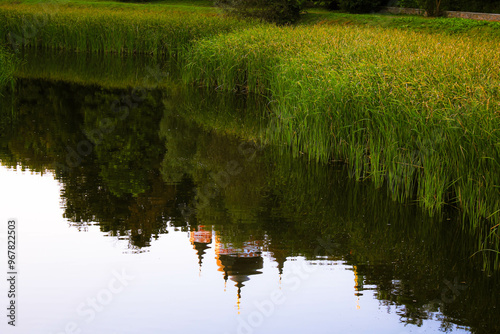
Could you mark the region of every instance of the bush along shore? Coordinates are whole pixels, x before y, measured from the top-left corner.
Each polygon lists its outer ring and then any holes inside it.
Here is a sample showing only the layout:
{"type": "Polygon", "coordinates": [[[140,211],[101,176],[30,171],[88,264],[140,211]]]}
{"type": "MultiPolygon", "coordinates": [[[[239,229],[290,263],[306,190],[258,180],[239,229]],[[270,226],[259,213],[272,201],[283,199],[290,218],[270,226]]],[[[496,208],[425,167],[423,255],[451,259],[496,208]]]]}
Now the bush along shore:
{"type": "MultiPolygon", "coordinates": [[[[266,95],[270,101],[266,116],[271,124],[263,140],[269,143],[286,146],[296,155],[306,155],[312,160],[323,163],[338,160],[346,161],[354,179],[371,179],[378,187],[386,187],[394,199],[401,201],[415,200],[431,214],[439,214],[447,203],[462,209],[469,228],[488,226],[492,231],[480,241],[479,249],[485,249],[488,241],[499,243],[500,199],[500,55],[498,44],[491,36],[496,35],[497,26],[489,26],[484,38],[474,25],[474,35],[461,31],[433,31],[433,19],[426,19],[427,27],[424,32],[398,27],[382,27],[376,24],[339,24],[331,19],[306,21],[298,26],[279,26],[222,16],[214,10],[200,12],[139,7],[133,9],[60,5],[56,11],[46,15],[30,38],[21,38],[19,45],[76,51],[167,54],[177,54],[181,64],[184,82],[228,91],[239,90],[266,95]]],[[[25,23],[37,19],[36,6],[25,4],[2,4],[0,8],[0,37],[8,41],[14,37],[26,35],[25,23]]],[[[440,19],[438,27],[448,24],[440,19]]],[[[449,23],[452,28],[460,20],[449,23]]]]}

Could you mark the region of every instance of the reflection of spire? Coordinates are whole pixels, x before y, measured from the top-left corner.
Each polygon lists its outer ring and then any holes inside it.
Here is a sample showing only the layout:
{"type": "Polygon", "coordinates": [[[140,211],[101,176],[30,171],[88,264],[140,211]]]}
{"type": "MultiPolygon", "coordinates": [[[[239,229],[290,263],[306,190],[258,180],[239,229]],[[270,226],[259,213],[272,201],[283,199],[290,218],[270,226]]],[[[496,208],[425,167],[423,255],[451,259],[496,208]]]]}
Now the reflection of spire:
{"type": "Polygon", "coordinates": [[[287,255],[287,251],[278,245],[278,247],[277,247],[270,243],[269,250],[272,258],[276,261],[278,270],[279,278],[279,285],[281,290],[281,282],[283,271],[285,261],[286,263],[287,255]]]}
{"type": "Polygon", "coordinates": [[[243,282],[249,280],[248,276],[245,276],[240,275],[236,276],[232,276],[231,279],[231,280],[237,283],[234,285],[238,288],[237,293],[237,305],[238,314],[240,314],[241,294],[241,289],[244,285],[243,282]]]}
{"type": "Polygon", "coordinates": [[[275,251],[272,253],[274,258],[277,263],[278,271],[279,271],[280,279],[283,272],[284,264],[287,258],[283,251],[275,251]]]}
{"type": "Polygon", "coordinates": [[[209,245],[212,241],[212,231],[204,231],[204,226],[200,225],[197,231],[190,232],[190,241],[197,253],[198,256],[199,272],[201,276],[201,271],[203,256],[205,253],[206,249],[210,248],[209,245]]]}
{"type": "Polygon", "coordinates": [[[263,259],[261,256],[261,248],[258,241],[244,242],[242,246],[238,248],[231,243],[222,243],[217,237],[215,249],[218,268],[218,271],[224,272],[225,288],[228,278],[236,283],[237,291],[237,303],[236,305],[239,315],[241,306],[241,291],[244,284],[242,283],[249,280],[251,275],[262,274],[258,270],[263,268],[263,259]]]}
{"type": "Polygon", "coordinates": [[[203,256],[205,253],[206,249],[210,248],[209,245],[210,244],[205,243],[195,242],[193,243],[194,249],[198,250],[197,251],[199,267],[200,271],[201,271],[202,262],[203,260],[203,256]]]}

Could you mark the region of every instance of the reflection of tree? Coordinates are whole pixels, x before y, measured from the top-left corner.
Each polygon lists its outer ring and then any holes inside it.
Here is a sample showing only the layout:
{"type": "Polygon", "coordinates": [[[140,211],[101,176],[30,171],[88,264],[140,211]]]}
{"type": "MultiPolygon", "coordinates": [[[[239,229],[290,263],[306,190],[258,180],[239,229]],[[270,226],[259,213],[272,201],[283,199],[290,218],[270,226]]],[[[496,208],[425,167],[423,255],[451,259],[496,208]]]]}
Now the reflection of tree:
{"type": "MultiPolygon", "coordinates": [[[[0,139],[0,157],[6,166],[21,163],[24,167],[39,171],[54,170],[63,187],[62,193],[66,218],[75,223],[98,222],[102,230],[116,236],[126,236],[131,247],[139,251],[150,244],[152,238],[166,231],[167,221],[183,229],[201,224],[213,226],[221,242],[239,248],[250,240],[266,240],[263,249],[271,253],[281,271],[287,258],[301,255],[312,261],[319,259],[340,260],[356,269],[356,274],[363,277],[363,284],[357,287],[361,295],[364,289],[373,289],[381,303],[401,315],[402,321],[416,324],[440,311],[444,314],[443,327],[453,323],[472,327],[474,332],[480,333],[500,331],[494,306],[499,306],[498,276],[488,277],[478,274],[477,264],[467,258],[475,251],[475,238],[455,225],[453,212],[445,212],[441,220],[431,220],[413,206],[396,204],[368,185],[346,181],[346,174],[341,166],[325,166],[305,162],[271,150],[259,150],[253,160],[239,150],[241,142],[233,137],[203,130],[202,126],[187,120],[182,104],[177,102],[175,113],[168,109],[164,116],[159,111],[165,97],[160,91],[153,91],[135,107],[130,109],[126,119],[119,119],[110,107],[115,100],[131,94],[126,90],[105,90],[94,87],[31,80],[18,80],[16,101],[16,121],[11,123],[0,139]],[[89,140],[89,133],[106,119],[112,120],[113,131],[104,133],[99,143],[72,169],[67,164],[68,147],[76,148],[80,142],[89,140]],[[228,162],[236,162],[240,170],[225,181],[216,176],[228,169],[228,162]],[[449,294],[456,278],[459,287],[466,286],[459,294],[449,294]],[[205,193],[206,186],[217,184],[217,192],[205,193]],[[184,207],[192,208],[191,215],[181,212],[184,207]]],[[[236,272],[242,268],[221,258],[222,266],[236,272]]],[[[258,259],[245,267],[257,271],[261,265],[258,259]]],[[[213,124],[232,124],[230,120],[212,120],[213,124]]]]}
{"type": "Polygon", "coordinates": [[[131,90],[127,92],[117,91],[101,91],[91,97],[91,102],[82,108],[85,116],[85,133],[95,142],[94,151],[101,170],[100,175],[107,184],[110,190],[118,196],[126,194],[137,195],[145,191],[148,186],[150,178],[148,174],[152,171],[158,169],[158,164],[164,153],[158,134],[158,124],[162,113],[157,105],[158,97],[153,97],[151,92],[146,99],[134,99],[134,94],[131,90]]]}
{"type": "Polygon", "coordinates": [[[152,236],[156,239],[162,234],[167,233],[166,228],[167,219],[172,213],[172,207],[175,203],[176,190],[174,185],[166,185],[158,179],[152,185],[150,191],[146,194],[139,195],[129,206],[130,214],[127,218],[128,220],[126,225],[130,226],[130,242],[136,247],[145,247],[150,245],[150,241],[152,236]]]}
{"type": "MultiPolygon", "coordinates": [[[[63,83],[21,79],[17,83],[15,105],[15,125],[2,134],[0,155],[3,164],[14,166],[19,163],[24,167],[37,171],[54,170],[57,177],[63,184],[62,195],[65,208],[65,217],[74,223],[99,222],[103,230],[115,235],[128,235],[134,248],[148,246],[151,235],[165,232],[165,222],[163,218],[168,216],[166,204],[174,198],[175,188],[164,186],[157,172],[164,150],[158,136],[158,125],[161,114],[156,106],[161,99],[159,92],[151,92],[128,110],[128,115],[124,118],[112,108],[116,100],[123,101],[123,96],[131,95],[131,91],[97,89],[91,86],[81,86],[63,83]],[[102,131],[101,125],[106,120],[108,125],[107,131],[102,131]],[[100,135],[92,138],[88,134],[100,130],[100,135]],[[158,200],[150,200],[154,194],[158,200]]],[[[2,116],[11,114],[11,110],[1,109],[2,116]]]]}
{"type": "Polygon", "coordinates": [[[3,123],[7,124],[1,134],[0,158],[4,164],[13,166],[19,163],[35,171],[42,172],[46,169],[53,169],[57,162],[65,164],[66,146],[76,145],[80,135],[79,131],[82,120],[81,114],[69,112],[75,109],[73,100],[78,100],[80,96],[90,93],[89,89],[82,88],[78,90],[73,86],[55,82],[51,85],[45,85],[43,81],[17,80],[15,99],[11,95],[1,99],[5,101],[13,101],[14,105],[2,103],[0,113],[3,123]],[[67,90],[74,91],[75,97],[70,95],[67,90]]]}

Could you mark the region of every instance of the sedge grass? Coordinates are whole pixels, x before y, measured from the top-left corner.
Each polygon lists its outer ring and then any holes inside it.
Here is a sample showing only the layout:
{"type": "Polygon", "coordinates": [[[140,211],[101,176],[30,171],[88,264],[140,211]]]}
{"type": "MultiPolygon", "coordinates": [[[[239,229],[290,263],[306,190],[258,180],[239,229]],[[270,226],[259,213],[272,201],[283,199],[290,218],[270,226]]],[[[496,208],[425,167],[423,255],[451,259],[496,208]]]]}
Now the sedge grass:
{"type": "Polygon", "coordinates": [[[0,28],[0,38],[15,46],[34,47],[53,49],[62,49],[70,51],[109,52],[128,54],[138,53],[159,54],[174,54],[193,41],[200,38],[213,36],[219,33],[232,31],[249,26],[250,22],[233,18],[224,17],[214,12],[198,12],[189,10],[155,7],[151,9],[143,6],[137,11],[134,7],[86,6],[17,4],[0,4],[0,20],[3,24],[0,28]]]}
{"type": "Polygon", "coordinates": [[[305,154],[317,161],[345,160],[349,163],[352,175],[357,179],[370,178],[379,186],[386,185],[394,199],[403,201],[414,198],[431,213],[439,213],[446,202],[459,206],[470,219],[473,226],[487,218],[498,223],[500,172],[500,54],[496,43],[459,36],[428,34],[376,27],[321,25],[286,27],[263,26],[199,41],[192,49],[185,67],[184,80],[211,87],[215,86],[229,90],[239,88],[268,95],[272,102],[270,116],[272,124],[266,140],[289,145],[295,155],[305,154]]]}

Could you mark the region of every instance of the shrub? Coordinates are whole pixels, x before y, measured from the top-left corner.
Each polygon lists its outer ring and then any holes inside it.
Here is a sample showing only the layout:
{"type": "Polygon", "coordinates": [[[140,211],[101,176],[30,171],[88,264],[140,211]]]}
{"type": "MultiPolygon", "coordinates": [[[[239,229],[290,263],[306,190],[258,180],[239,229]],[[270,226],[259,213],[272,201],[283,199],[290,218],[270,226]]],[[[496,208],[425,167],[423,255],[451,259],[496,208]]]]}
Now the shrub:
{"type": "Polygon", "coordinates": [[[432,0],[397,0],[397,6],[405,8],[418,8],[425,9],[431,15],[437,16],[445,10],[478,12],[495,13],[500,13],[500,0],[478,0],[474,1],[464,0],[444,0],[440,1],[432,0]]]}
{"type": "Polygon", "coordinates": [[[368,13],[373,11],[377,9],[381,4],[381,0],[340,0],[338,1],[340,9],[341,9],[350,13],[368,13]]]}
{"type": "Polygon", "coordinates": [[[448,1],[446,0],[417,0],[417,4],[418,3],[420,8],[425,10],[426,11],[428,16],[441,16],[443,12],[445,6],[447,5],[448,1]]]}
{"type": "Polygon", "coordinates": [[[300,13],[303,9],[305,4],[305,0],[216,0],[215,4],[228,12],[239,16],[257,18],[265,21],[272,22],[282,25],[296,22],[300,18],[300,13]]]}

